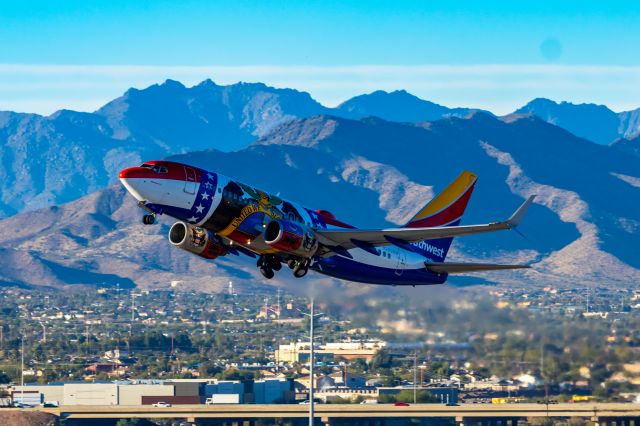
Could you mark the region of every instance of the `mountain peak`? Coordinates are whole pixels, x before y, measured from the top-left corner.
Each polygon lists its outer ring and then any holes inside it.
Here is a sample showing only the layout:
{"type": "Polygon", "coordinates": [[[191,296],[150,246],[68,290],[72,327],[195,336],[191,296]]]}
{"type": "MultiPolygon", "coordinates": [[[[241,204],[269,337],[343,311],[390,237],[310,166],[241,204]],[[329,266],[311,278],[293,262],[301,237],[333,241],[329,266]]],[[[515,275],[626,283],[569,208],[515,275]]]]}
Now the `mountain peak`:
{"type": "Polygon", "coordinates": [[[221,87],[219,86],[209,78],[207,78],[195,86],[193,87],[206,88],[214,88],[221,87]]]}
{"type": "Polygon", "coordinates": [[[537,98],[514,112],[518,114],[533,114],[550,123],[564,128],[574,134],[600,144],[607,145],[615,139],[621,136],[618,129],[620,125],[620,118],[617,114],[604,105],[590,104],[576,104],[565,101],[559,103],[545,98],[537,98]]]}
{"type": "Polygon", "coordinates": [[[171,88],[175,88],[184,89],[185,87],[181,82],[174,80],[170,79],[166,79],[164,83],[161,84],[161,87],[171,88]]]}

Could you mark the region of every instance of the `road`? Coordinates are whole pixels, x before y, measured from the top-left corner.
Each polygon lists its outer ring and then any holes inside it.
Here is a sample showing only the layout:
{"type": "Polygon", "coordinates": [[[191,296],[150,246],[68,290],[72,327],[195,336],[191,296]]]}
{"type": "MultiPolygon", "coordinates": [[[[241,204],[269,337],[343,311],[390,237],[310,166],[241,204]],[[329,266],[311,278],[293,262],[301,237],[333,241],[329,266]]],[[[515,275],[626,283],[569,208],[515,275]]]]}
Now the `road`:
{"type": "MultiPolygon", "coordinates": [[[[464,419],[479,418],[488,418],[561,417],[608,418],[615,417],[640,417],[640,404],[618,403],[575,403],[571,404],[474,404],[454,406],[447,406],[439,404],[412,404],[408,406],[395,406],[391,404],[316,404],[316,416],[323,419],[348,418],[456,417],[462,423],[464,419]]],[[[268,418],[300,418],[308,416],[308,405],[274,404],[235,404],[233,405],[179,405],[163,408],[148,406],[67,406],[52,408],[43,408],[39,407],[25,410],[42,411],[66,418],[183,418],[187,419],[210,418],[232,418],[245,419],[268,418]]],[[[21,409],[11,408],[0,410],[17,410],[21,409]]]]}

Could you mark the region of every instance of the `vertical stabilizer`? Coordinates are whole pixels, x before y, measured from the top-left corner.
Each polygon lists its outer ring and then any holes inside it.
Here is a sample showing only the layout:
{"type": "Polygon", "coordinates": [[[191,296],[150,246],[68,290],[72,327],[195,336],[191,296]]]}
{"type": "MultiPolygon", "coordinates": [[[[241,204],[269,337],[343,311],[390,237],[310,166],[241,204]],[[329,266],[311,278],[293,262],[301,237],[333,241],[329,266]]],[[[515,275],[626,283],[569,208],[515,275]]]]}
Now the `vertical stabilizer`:
{"type": "MultiPolygon", "coordinates": [[[[477,179],[476,175],[468,171],[464,171],[443,191],[422,208],[404,227],[415,228],[449,226],[457,226],[460,222],[472,193],[477,179]]],[[[451,244],[453,238],[441,238],[443,239],[429,240],[413,244],[415,251],[430,259],[442,262],[445,258],[451,244]]]]}

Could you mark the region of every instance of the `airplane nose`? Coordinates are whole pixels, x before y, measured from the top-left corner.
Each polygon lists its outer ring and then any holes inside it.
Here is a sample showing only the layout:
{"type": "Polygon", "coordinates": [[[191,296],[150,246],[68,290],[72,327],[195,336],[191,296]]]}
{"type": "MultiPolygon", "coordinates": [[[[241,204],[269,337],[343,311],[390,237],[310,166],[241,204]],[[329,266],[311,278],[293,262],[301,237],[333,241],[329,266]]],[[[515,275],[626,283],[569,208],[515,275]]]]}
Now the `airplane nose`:
{"type": "Polygon", "coordinates": [[[144,192],[144,181],[141,181],[141,178],[145,178],[147,170],[143,168],[139,167],[133,167],[131,168],[124,169],[119,172],[119,178],[122,183],[128,191],[130,193],[139,201],[144,201],[147,197],[141,192],[144,192]]]}
{"type": "Polygon", "coordinates": [[[119,178],[121,179],[125,179],[140,178],[145,177],[144,174],[146,170],[140,167],[131,167],[133,168],[128,168],[124,169],[119,172],[119,178]]]}

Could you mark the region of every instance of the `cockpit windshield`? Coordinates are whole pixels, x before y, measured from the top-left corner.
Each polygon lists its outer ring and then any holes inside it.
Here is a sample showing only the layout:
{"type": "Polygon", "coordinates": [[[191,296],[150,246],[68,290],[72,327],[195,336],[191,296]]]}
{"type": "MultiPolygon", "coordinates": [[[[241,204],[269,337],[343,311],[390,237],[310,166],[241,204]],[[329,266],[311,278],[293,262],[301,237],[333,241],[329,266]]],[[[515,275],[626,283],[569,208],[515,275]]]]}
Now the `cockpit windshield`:
{"type": "Polygon", "coordinates": [[[168,173],[168,169],[167,168],[163,166],[153,165],[147,163],[143,163],[140,167],[149,169],[156,173],[159,173],[164,174],[168,173]]]}

